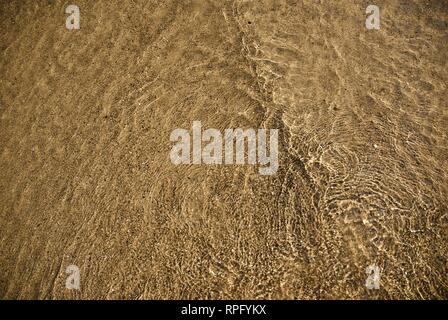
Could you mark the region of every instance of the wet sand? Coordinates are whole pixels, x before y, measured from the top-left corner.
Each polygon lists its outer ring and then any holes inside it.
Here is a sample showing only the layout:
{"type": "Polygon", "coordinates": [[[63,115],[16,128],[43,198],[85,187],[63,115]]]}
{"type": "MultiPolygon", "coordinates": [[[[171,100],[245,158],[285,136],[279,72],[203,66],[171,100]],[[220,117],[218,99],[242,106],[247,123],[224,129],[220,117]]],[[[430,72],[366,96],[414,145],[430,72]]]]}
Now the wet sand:
{"type": "Polygon", "coordinates": [[[381,30],[367,30],[365,25],[367,1],[240,1],[75,1],[81,11],[81,30],[65,29],[67,1],[1,1],[0,10],[0,299],[448,299],[448,107],[447,103],[448,3],[442,0],[375,1],[381,10],[381,30]],[[170,161],[170,133],[177,128],[190,128],[194,120],[209,128],[254,128],[279,129],[279,169],[275,175],[261,176],[253,165],[175,166],[170,161]],[[380,290],[366,289],[366,267],[374,263],[381,268],[380,290]],[[73,264],[80,267],[80,290],[66,290],[66,267],[73,264]]]}

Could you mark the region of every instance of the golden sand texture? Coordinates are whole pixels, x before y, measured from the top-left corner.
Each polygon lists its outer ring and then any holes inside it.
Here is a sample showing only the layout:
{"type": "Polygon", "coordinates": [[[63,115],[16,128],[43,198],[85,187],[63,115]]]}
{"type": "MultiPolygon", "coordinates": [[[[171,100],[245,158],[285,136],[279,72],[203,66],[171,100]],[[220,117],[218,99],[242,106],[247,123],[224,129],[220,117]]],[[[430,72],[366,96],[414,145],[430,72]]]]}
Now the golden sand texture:
{"type": "Polygon", "coordinates": [[[381,8],[381,30],[367,30],[365,25],[367,1],[222,0],[168,1],[73,1],[81,10],[81,30],[67,30],[65,25],[67,1],[0,1],[0,299],[195,299],[204,298],[227,299],[448,299],[448,175],[448,107],[447,103],[448,1],[378,0],[373,3],[381,8]],[[209,128],[279,128],[279,147],[280,167],[275,175],[261,177],[253,166],[195,165],[174,166],[170,161],[170,133],[177,128],[189,128],[196,119],[209,128]],[[373,263],[381,268],[381,286],[378,291],[366,288],[366,267],[373,263]],[[68,290],[65,286],[67,265],[80,266],[81,290],[68,290]]]}

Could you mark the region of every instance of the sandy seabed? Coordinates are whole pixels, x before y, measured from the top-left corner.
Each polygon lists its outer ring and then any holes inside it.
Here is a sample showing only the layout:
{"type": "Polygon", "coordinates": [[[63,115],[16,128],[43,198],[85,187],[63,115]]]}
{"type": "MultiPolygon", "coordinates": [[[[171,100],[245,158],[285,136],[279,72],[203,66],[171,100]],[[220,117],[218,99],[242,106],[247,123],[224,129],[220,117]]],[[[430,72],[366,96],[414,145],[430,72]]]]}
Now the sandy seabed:
{"type": "Polygon", "coordinates": [[[72,1],[81,9],[81,29],[68,31],[65,26],[67,1],[2,1],[0,7],[0,298],[7,299],[377,299],[448,299],[448,91],[448,1],[376,0],[381,12],[381,30],[365,29],[367,1],[222,0],[170,1],[72,1]],[[279,128],[279,169],[275,175],[263,176],[252,165],[173,165],[170,161],[170,133],[177,128],[191,128],[193,121],[201,121],[205,128],[279,128]],[[373,263],[381,269],[380,290],[366,289],[366,268],[373,263]],[[81,289],[65,289],[68,265],[79,265],[81,289]]]}

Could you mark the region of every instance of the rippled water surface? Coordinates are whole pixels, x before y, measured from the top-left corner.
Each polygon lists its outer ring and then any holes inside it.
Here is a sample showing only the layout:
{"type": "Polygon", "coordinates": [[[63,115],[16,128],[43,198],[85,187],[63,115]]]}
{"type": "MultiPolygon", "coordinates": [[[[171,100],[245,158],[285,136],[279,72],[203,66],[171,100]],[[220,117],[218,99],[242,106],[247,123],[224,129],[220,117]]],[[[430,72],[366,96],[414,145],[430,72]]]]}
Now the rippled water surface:
{"type": "Polygon", "coordinates": [[[0,4],[0,298],[129,298],[133,299],[206,298],[344,299],[448,298],[447,261],[448,219],[448,108],[447,101],[448,3],[443,0],[375,1],[381,11],[381,30],[367,30],[365,25],[367,1],[273,1],[75,1],[81,10],[81,30],[66,30],[63,1],[11,1],[0,4]],[[189,128],[196,119],[209,128],[279,128],[280,167],[276,175],[260,176],[254,166],[175,166],[169,161],[170,133],[177,128],[189,128]],[[81,291],[65,289],[65,268],[74,263],[81,270],[81,291]],[[373,263],[381,268],[380,290],[366,289],[366,267],[373,263]]]}

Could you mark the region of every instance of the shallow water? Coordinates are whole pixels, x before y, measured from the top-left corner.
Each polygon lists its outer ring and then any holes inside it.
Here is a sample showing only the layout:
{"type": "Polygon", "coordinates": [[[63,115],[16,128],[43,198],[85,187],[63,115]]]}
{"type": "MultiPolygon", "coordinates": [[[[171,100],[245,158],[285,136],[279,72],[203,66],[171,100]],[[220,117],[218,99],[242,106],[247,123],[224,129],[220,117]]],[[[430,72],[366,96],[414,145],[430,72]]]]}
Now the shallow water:
{"type": "Polygon", "coordinates": [[[377,1],[381,14],[381,30],[367,30],[364,25],[368,1],[346,1],[342,4],[325,1],[140,1],[76,2],[81,10],[81,30],[66,30],[63,1],[31,2],[18,1],[0,5],[1,54],[0,71],[0,296],[4,298],[126,298],[137,299],[160,298],[239,298],[314,299],[318,298],[400,299],[448,298],[447,261],[448,140],[447,75],[448,7],[446,1],[377,1]],[[196,119],[209,128],[278,128],[280,132],[280,167],[276,175],[262,177],[254,166],[174,166],[169,159],[171,130],[190,127],[196,119]],[[81,291],[67,290],[65,268],[74,263],[81,270],[81,291]],[[380,290],[366,289],[366,267],[374,263],[382,269],[380,290]]]}

